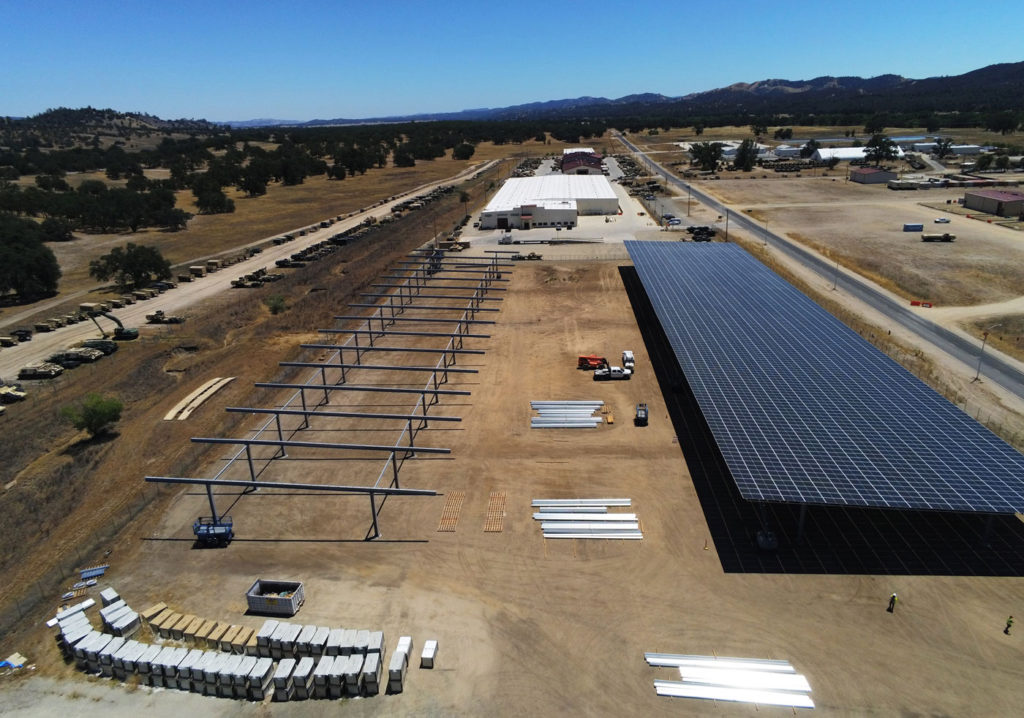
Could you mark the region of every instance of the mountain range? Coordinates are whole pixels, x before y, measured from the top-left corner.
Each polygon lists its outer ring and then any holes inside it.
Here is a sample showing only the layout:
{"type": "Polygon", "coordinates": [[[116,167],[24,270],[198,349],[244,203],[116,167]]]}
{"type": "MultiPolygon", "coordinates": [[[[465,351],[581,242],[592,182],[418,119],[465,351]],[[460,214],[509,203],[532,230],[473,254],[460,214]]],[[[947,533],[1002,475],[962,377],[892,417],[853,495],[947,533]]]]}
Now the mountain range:
{"type": "Polygon", "coordinates": [[[971,112],[1020,111],[1024,88],[1024,62],[991,65],[961,75],[913,79],[891,74],[868,78],[823,76],[808,80],[766,79],[750,83],[738,82],[723,88],[676,97],[653,93],[632,94],[615,99],[587,96],[575,98],[535,102],[499,108],[477,108],[451,112],[356,118],[316,119],[304,122],[266,119],[224,122],[236,127],[279,126],[320,126],[418,121],[483,120],[517,120],[594,117],[609,119],[641,114],[690,117],[713,116],[742,113],[767,115],[813,113],[901,111],[908,112],[971,112]]]}

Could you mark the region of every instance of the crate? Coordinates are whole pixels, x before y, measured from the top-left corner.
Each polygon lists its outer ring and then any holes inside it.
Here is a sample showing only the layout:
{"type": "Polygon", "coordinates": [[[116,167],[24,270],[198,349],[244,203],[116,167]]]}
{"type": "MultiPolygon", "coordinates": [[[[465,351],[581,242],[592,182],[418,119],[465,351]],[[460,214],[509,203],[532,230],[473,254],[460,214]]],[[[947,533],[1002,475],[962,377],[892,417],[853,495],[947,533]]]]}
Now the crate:
{"type": "Polygon", "coordinates": [[[255,613],[293,617],[304,602],[304,591],[302,582],[298,582],[257,579],[247,592],[246,596],[249,610],[255,613]]]}

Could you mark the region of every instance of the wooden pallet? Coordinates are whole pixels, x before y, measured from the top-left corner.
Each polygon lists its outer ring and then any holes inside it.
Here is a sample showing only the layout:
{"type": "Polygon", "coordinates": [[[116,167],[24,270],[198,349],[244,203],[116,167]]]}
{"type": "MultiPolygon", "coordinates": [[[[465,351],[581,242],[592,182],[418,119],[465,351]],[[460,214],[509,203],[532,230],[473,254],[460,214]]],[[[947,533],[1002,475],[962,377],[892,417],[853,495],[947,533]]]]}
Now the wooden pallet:
{"type": "Polygon", "coordinates": [[[438,532],[455,532],[461,508],[465,498],[465,491],[452,491],[447,496],[443,509],[439,525],[437,529],[438,532]]]}
{"type": "Polygon", "coordinates": [[[490,494],[486,518],[484,525],[484,532],[501,532],[503,529],[503,519],[505,514],[506,492],[502,491],[493,491],[490,494]]]}

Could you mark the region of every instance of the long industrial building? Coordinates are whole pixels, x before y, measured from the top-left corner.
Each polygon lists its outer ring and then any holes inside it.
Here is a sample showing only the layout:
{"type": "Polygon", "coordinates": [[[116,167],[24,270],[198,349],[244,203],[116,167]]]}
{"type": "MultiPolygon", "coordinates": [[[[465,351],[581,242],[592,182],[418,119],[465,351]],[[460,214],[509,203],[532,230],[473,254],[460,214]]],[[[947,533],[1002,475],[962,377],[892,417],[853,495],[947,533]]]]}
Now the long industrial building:
{"type": "Polygon", "coordinates": [[[562,227],[571,228],[576,225],[578,216],[593,215],[610,215],[619,213],[619,200],[607,178],[602,175],[559,175],[555,174],[536,177],[514,178],[508,180],[483,211],[481,217],[481,229],[529,229],[539,227],[562,227]]]}

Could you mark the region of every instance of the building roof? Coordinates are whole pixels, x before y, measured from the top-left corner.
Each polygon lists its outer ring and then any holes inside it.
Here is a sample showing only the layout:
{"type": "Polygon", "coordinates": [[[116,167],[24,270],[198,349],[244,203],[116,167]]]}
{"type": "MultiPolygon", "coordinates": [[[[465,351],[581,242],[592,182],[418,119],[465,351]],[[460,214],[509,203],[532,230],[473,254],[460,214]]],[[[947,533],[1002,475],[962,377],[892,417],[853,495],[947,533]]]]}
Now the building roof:
{"type": "Polygon", "coordinates": [[[563,149],[563,156],[576,153],[597,154],[593,148],[585,147],[577,147],[575,148],[567,148],[563,149]]]}
{"type": "MultiPolygon", "coordinates": [[[[864,159],[868,147],[822,147],[815,151],[814,159],[818,161],[826,161],[833,158],[836,158],[841,161],[864,159]]],[[[903,150],[897,146],[897,153],[899,157],[903,157],[903,150]]]]}
{"type": "Polygon", "coordinates": [[[1008,190],[996,190],[976,190],[965,193],[971,195],[1005,202],[1010,201],[1020,201],[1024,200],[1024,193],[1008,190]]]}
{"type": "Polygon", "coordinates": [[[559,201],[589,199],[618,199],[607,178],[602,175],[566,175],[552,174],[543,176],[508,179],[484,210],[484,212],[496,212],[507,211],[523,205],[543,203],[549,201],[559,201]]]}
{"type": "Polygon", "coordinates": [[[564,155],[562,163],[562,172],[564,173],[579,167],[586,167],[600,170],[602,166],[602,161],[601,157],[595,154],[581,153],[574,153],[571,155],[564,155]]]}

